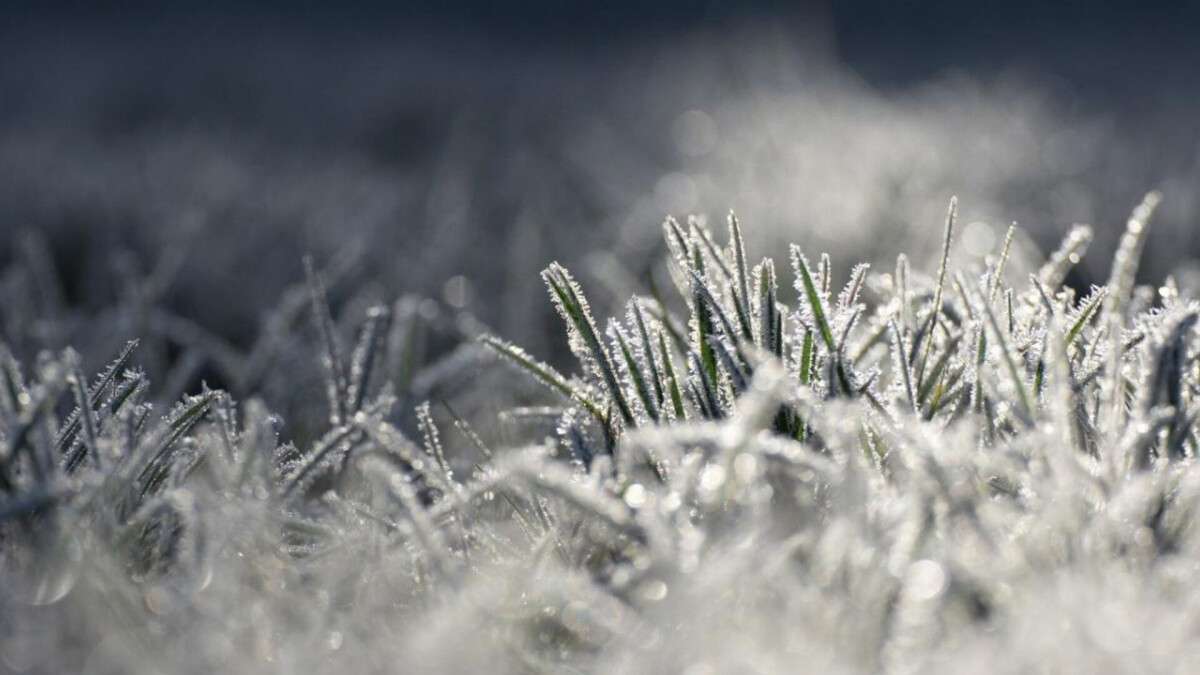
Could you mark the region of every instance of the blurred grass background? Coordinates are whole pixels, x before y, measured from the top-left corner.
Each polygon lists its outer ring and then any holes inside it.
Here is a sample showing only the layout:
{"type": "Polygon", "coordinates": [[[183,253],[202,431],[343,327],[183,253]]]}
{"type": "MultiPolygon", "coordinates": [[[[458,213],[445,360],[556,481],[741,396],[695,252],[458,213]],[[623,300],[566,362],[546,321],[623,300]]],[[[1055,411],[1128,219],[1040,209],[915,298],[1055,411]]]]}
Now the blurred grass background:
{"type": "MultiPolygon", "coordinates": [[[[1142,271],[1150,279],[1173,271],[1190,280],[1200,174],[1200,97],[1193,83],[1198,3],[1011,3],[989,6],[958,2],[732,3],[524,3],[504,5],[464,1],[391,4],[260,3],[13,3],[0,27],[0,258],[18,258],[26,233],[39,237],[65,281],[62,303],[89,314],[112,305],[128,275],[153,270],[169,249],[184,253],[162,296],[174,311],[244,348],[257,332],[259,317],[300,274],[303,253],[327,260],[356,241],[366,252],[352,275],[394,293],[415,292],[467,307],[495,330],[553,358],[564,355],[536,272],[554,258],[575,268],[601,303],[641,288],[658,248],[661,218],[699,213],[718,224],[730,208],[743,218],[755,258],[790,240],[831,253],[839,265],[899,249],[922,261],[935,254],[946,199],[957,193],[963,206],[965,253],[986,254],[1013,220],[1020,223],[1027,252],[1049,249],[1074,221],[1094,224],[1098,243],[1072,284],[1100,281],[1129,208],[1151,187],[1166,193],[1142,271]]],[[[85,322],[52,340],[87,345],[85,322]]],[[[8,297],[26,294],[21,279],[7,278],[8,297]]]]}

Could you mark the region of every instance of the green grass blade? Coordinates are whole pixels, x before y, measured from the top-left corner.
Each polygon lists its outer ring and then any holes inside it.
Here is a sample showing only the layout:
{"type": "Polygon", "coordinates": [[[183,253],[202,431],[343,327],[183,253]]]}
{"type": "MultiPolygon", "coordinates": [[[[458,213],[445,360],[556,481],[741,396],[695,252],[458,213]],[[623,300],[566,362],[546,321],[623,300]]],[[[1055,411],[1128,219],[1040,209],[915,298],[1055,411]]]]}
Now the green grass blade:
{"type": "Polygon", "coordinates": [[[636,422],[622,390],[610,357],[599,337],[585,298],[568,271],[558,263],[553,263],[542,274],[550,290],[556,306],[564,319],[574,331],[576,353],[592,360],[598,370],[607,389],[625,423],[630,426],[635,426],[636,422]]]}
{"type": "Polygon", "coordinates": [[[832,331],[826,317],[824,306],[808,263],[799,247],[793,244],[791,248],[792,263],[800,282],[797,289],[801,292],[808,306],[811,318],[827,350],[832,354],[836,347],[832,331]]]}
{"type": "Polygon", "coordinates": [[[659,348],[659,353],[662,357],[663,373],[665,379],[664,388],[668,391],[676,420],[686,420],[686,410],[684,406],[682,392],[679,384],[680,380],[673,362],[673,358],[666,341],[663,331],[658,331],[657,335],[659,348]]]}
{"type": "Polygon", "coordinates": [[[1020,411],[1025,421],[1030,422],[1033,418],[1033,408],[1026,383],[1017,364],[1016,359],[1010,350],[1006,336],[1006,332],[1001,327],[990,304],[985,301],[981,303],[988,324],[991,328],[1006,369],[1012,381],[1020,411]]]}
{"type": "Polygon", "coordinates": [[[638,337],[643,358],[650,372],[649,377],[654,390],[654,398],[656,405],[661,406],[665,400],[665,394],[662,384],[662,380],[650,335],[641,303],[635,300],[631,303],[630,313],[631,318],[638,331],[638,337]]]}
{"type": "Polygon", "coordinates": [[[552,367],[537,360],[518,346],[491,335],[484,335],[479,338],[481,343],[494,351],[506,360],[532,376],[537,381],[567,398],[576,401],[587,410],[590,415],[602,424],[607,425],[607,420],[599,405],[572,387],[566,378],[552,367]]]}
{"type": "Polygon", "coordinates": [[[935,337],[939,319],[942,311],[942,300],[955,222],[957,217],[957,197],[951,197],[945,223],[945,230],[941,256],[937,273],[933,304],[931,308],[931,317],[928,323],[928,331],[925,338],[921,357],[917,363],[915,380],[919,385],[922,381],[930,351],[935,337]]]}
{"type": "Polygon", "coordinates": [[[624,332],[616,321],[612,320],[609,327],[609,335],[615,342],[625,367],[634,386],[635,392],[651,420],[657,424],[660,420],[660,415],[656,401],[647,382],[649,378],[642,372],[642,366],[635,357],[624,332]]]}
{"type": "Polygon", "coordinates": [[[743,333],[743,337],[747,340],[753,340],[753,332],[750,313],[750,275],[746,256],[744,240],[739,222],[735,214],[731,211],[728,217],[730,244],[732,251],[736,283],[733,295],[735,307],[743,333]]]}
{"type": "Polygon", "coordinates": [[[1098,310],[1102,305],[1107,295],[1107,287],[1101,287],[1094,291],[1091,297],[1085,301],[1068,331],[1065,338],[1066,347],[1071,348],[1091,319],[1098,315],[1098,310]]]}

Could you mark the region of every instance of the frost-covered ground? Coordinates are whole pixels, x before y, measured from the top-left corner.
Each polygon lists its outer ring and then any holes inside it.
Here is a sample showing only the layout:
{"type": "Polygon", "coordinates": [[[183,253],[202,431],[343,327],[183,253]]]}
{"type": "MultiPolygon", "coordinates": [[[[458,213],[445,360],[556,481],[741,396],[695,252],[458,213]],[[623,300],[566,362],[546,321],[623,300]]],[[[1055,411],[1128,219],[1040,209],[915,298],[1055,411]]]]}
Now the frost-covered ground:
{"type": "Polygon", "coordinates": [[[940,265],[925,276],[899,255],[894,271],[876,273],[863,264],[845,272],[793,245],[790,272],[747,258],[738,222],[719,238],[697,221],[664,225],[677,298],[632,298],[623,317],[597,318],[568,269],[553,263],[542,275],[580,366],[564,374],[503,339],[485,334],[479,344],[547,393],[546,407],[507,409],[481,433],[444,400],[417,405],[415,429],[406,432],[402,405],[481,363],[468,346],[424,369],[412,360],[437,308],[365,304],[331,317],[323,272],[309,266],[307,288],[288,293],[253,352],[223,356],[248,390],[293,346],[282,337],[309,310],[317,338],[308,368],[323,373],[327,408],[293,424],[271,415],[260,399],[207,389],[160,409],[132,342],[98,376],[87,376],[75,351],[45,352],[31,365],[5,355],[2,372],[3,664],[14,672],[153,672],[733,672],[1187,672],[1196,666],[1197,475],[1195,326],[1200,310],[1170,279],[1158,290],[1133,285],[1157,193],[1134,210],[1106,286],[1080,297],[1059,285],[1090,244],[1090,229],[1074,228],[1056,253],[1016,287],[1006,282],[1012,236],[987,259],[953,263],[960,240],[952,201],[940,265]],[[780,277],[800,298],[791,307],[780,300],[780,277]]]}
{"type": "Polygon", "coordinates": [[[1030,81],[949,77],[904,92],[879,92],[840,69],[829,54],[753,33],[565,62],[449,53],[420,68],[389,68],[429,53],[426,46],[349,45],[321,56],[287,41],[267,50],[162,39],[163,45],[6,43],[0,76],[10,103],[0,110],[0,339],[0,669],[15,672],[541,672],[710,674],[804,672],[1191,672],[1200,667],[1197,509],[1200,504],[1196,287],[1186,236],[1195,216],[1195,149],[1154,147],[1098,112],[1071,110],[1030,81]]]}

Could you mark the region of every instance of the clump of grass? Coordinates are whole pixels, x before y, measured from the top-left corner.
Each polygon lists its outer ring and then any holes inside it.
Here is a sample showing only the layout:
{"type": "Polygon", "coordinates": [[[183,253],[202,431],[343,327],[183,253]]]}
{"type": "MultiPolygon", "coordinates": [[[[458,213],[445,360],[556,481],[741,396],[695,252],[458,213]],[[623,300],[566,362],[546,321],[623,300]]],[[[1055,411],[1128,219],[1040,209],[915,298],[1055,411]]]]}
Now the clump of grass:
{"type": "Polygon", "coordinates": [[[892,274],[857,266],[840,278],[828,259],[791,248],[795,295],[783,296],[772,259],[750,263],[740,221],[731,215],[723,241],[696,219],[664,226],[678,297],[634,297],[619,316],[601,320],[567,269],[554,263],[543,275],[579,368],[563,373],[501,338],[485,333],[479,342],[546,391],[543,407],[512,411],[508,419],[552,418],[552,435],[510,444],[504,426],[479,429],[416,383],[462,367],[462,351],[423,368],[415,364],[406,305],[367,304],[356,331],[335,319],[321,275],[310,263],[308,289],[326,401],[317,433],[296,436],[258,400],[204,388],[159,414],[131,343],[89,381],[75,352],[45,353],[28,373],[6,349],[0,355],[0,596],[11,637],[0,648],[5,663],[48,669],[321,671],[526,672],[879,672],[1169,669],[1195,655],[1193,562],[1200,545],[1193,517],[1200,503],[1196,327],[1200,307],[1169,282],[1147,302],[1134,302],[1136,260],[1156,195],[1136,211],[1109,285],[1080,298],[1060,284],[1088,238],[1077,228],[1037,274],[1011,288],[1004,273],[1013,232],[990,260],[952,265],[957,204],[950,203],[937,273],[921,276],[900,256],[892,274]],[[355,332],[348,357],[340,345],[355,332]]]}

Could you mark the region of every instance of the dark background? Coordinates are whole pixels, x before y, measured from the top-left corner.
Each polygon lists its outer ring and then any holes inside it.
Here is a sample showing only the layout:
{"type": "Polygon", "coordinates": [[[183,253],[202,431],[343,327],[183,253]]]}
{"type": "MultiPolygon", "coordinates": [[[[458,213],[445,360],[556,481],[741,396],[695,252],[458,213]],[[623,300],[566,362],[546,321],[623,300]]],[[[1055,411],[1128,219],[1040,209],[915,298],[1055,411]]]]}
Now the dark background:
{"type": "Polygon", "coordinates": [[[791,29],[818,23],[830,32],[841,59],[881,85],[902,84],[951,68],[985,72],[1017,65],[1037,69],[1089,87],[1112,79],[1153,81],[1165,74],[1183,75],[1189,68],[1184,57],[1197,54],[1196,31],[1200,24],[1200,2],[1089,2],[1085,1],[965,3],[954,0],[851,0],[825,3],[766,0],[691,2],[668,0],[653,3],[531,0],[513,3],[423,0],[393,3],[276,2],[32,2],[6,2],[4,22],[16,34],[35,31],[51,34],[66,29],[102,34],[138,23],[141,30],[175,29],[199,34],[236,31],[248,38],[282,32],[303,32],[316,39],[348,35],[380,37],[419,30],[454,33],[516,43],[529,50],[600,48],[647,38],[669,39],[683,32],[760,19],[791,29]],[[1153,66],[1156,72],[1147,73],[1142,66],[1153,66]]]}

